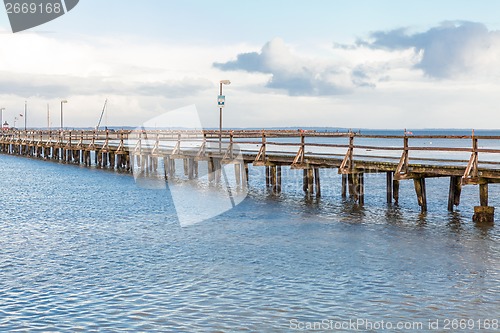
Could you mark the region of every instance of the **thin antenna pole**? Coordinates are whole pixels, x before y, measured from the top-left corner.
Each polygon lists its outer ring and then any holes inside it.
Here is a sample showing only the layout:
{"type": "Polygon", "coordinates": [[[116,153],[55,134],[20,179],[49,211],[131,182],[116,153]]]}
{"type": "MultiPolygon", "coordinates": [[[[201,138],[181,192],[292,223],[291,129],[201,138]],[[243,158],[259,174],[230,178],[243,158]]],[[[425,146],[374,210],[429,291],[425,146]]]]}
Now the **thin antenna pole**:
{"type": "Polygon", "coordinates": [[[98,130],[100,126],[104,113],[106,109],[107,102],[108,100],[106,99],[101,113],[99,121],[96,127],[96,130],[98,130]]]}

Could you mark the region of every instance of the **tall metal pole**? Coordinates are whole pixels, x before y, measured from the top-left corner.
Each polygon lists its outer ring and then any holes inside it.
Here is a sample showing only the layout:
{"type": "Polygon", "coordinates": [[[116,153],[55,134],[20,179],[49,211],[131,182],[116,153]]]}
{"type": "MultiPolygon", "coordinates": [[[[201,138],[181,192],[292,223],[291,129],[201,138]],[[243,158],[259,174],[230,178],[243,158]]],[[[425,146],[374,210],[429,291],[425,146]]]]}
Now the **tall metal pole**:
{"type": "Polygon", "coordinates": [[[59,105],[61,105],[60,112],[61,112],[60,119],[60,130],[63,131],[63,104],[69,102],[66,100],[61,100],[61,104],[59,105]]]}
{"type": "Polygon", "coordinates": [[[25,101],[24,119],[24,129],[26,132],[27,128],[27,101],[25,101]]]}
{"type": "MultiPolygon", "coordinates": [[[[220,114],[219,131],[219,153],[221,153],[222,139],[222,105],[220,108],[220,114]]],[[[222,87],[223,83],[221,81],[220,84],[220,96],[222,96],[223,92],[222,87]]]]}
{"type": "Polygon", "coordinates": [[[63,101],[61,101],[60,106],[60,129],[62,132],[63,128],[63,101]]]}
{"type": "Polygon", "coordinates": [[[0,122],[0,126],[3,131],[3,110],[4,112],[5,108],[0,108],[0,120],[1,118],[0,122]]]}

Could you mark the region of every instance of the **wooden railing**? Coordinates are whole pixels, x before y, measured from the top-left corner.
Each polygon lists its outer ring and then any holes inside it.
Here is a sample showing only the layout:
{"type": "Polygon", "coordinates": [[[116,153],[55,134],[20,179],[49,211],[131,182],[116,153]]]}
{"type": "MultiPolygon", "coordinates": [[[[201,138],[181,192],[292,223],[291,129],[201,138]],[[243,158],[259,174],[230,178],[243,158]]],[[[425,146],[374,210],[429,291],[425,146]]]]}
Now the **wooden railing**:
{"type": "Polygon", "coordinates": [[[270,163],[277,157],[288,157],[292,159],[290,164],[292,168],[303,168],[320,160],[340,160],[339,173],[351,173],[360,161],[384,164],[396,164],[395,179],[403,179],[411,177],[411,166],[415,164],[433,166],[453,166],[464,168],[463,183],[475,183],[481,176],[480,168],[496,170],[500,170],[500,136],[454,135],[364,135],[352,132],[348,133],[283,130],[226,130],[222,132],[222,151],[218,152],[219,130],[194,131],[190,130],[156,131],[111,131],[74,131],[1,131],[0,144],[63,144],[78,147],[94,145],[100,149],[106,147],[113,149],[121,148],[132,152],[140,143],[141,148],[153,150],[155,154],[172,153],[178,154],[188,147],[190,151],[198,149],[198,154],[221,154],[225,157],[231,157],[240,153],[254,158],[254,165],[270,163]]]}

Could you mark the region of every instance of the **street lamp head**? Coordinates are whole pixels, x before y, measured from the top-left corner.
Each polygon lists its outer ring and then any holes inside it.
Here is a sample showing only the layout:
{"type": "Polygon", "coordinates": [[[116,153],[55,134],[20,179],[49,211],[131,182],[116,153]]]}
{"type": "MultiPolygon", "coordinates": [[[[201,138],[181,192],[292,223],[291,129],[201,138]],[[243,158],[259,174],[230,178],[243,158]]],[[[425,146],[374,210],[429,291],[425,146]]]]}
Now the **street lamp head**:
{"type": "Polygon", "coordinates": [[[221,80],[220,83],[226,85],[228,85],[232,82],[229,80],[221,80]]]}
{"type": "Polygon", "coordinates": [[[61,103],[68,103],[68,101],[66,100],[61,100],[61,103]]]}

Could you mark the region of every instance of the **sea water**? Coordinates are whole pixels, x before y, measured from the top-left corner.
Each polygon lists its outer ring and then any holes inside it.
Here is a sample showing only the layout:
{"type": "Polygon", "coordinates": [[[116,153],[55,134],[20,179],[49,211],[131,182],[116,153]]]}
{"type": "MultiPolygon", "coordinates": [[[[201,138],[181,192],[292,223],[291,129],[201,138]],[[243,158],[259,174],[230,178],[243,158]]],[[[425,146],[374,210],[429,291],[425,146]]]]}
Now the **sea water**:
{"type": "MultiPolygon", "coordinates": [[[[437,323],[440,331],[459,323],[469,325],[465,331],[478,331],[486,326],[497,329],[500,309],[500,229],[498,225],[482,226],[472,223],[473,206],[479,202],[477,186],[464,186],[461,205],[453,214],[447,211],[448,178],[427,180],[428,214],[421,215],[411,181],[401,181],[400,205],[387,205],[385,197],[385,174],[365,175],[365,206],[361,208],[340,194],[340,177],[335,170],[322,170],[322,199],[306,199],[302,191],[301,170],[283,169],[283,193],[278,197],[266,190],[262,168],[251,167],[248,196],[237,207],[200,223],[181,228],[168,188],[139,187],[130,175],[0,154],[0,332],[122,332],[211,332],[350,331],[354,330],[427,331],[437,323]]],[[[490,206],[500,207],[500,185],[490,185],[490,206]]]]}

